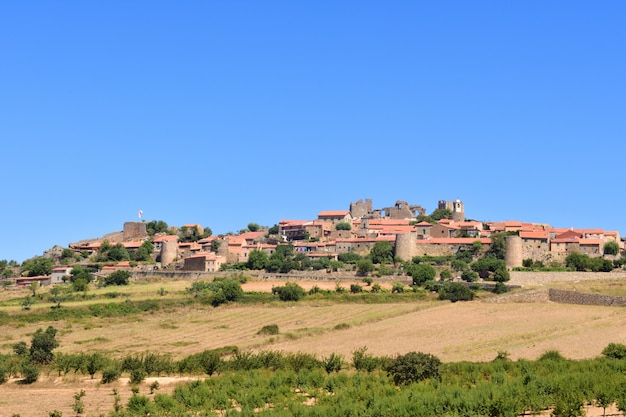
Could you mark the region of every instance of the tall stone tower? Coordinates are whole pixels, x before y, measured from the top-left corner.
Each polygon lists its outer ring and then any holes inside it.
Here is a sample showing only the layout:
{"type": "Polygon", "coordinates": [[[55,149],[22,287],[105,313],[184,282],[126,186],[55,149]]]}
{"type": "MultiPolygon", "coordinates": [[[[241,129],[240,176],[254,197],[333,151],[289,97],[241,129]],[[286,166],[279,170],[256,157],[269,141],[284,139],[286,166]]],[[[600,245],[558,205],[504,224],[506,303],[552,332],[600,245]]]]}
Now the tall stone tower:
{"type": "Polygon", "coordinates": [[[396,237],[395,253],[395,257],[403,260],[404,261],[411,261],[416,251],[417,232],[407,232],[409,233],[399,234],[396,237]]]}
{"type": "Polygon", "coordinates": [[[175,239],[167,240],[163,241],[161,248],[160,257],[160,261],[163,266],[166,266],[174,262],[178,257],[178,240],[176,237],[175,239]]]}
{"type": "Polygon", "coordinates": [[[454,201],[439,200],[438,205],[438,209],[445,209],[449,210],[452,214],[452,220],[459,222],[465,221],[464,208],[464,203],[458,199],[454,201]]]}
{"type": "Polygon", "coordinates": [[[146,224],[142,222],[124,222],[123,237],[124,241],[135,240],[139,240],[147,238],[148,234],[146,228],[146,224]]]}
{"type": "Polygon", "coordinates": [[[372,213],[372,199],[367,199],[363,200],[359,200],[350,204],[350,211],[352,218],[357,219],[362,218],[368,214],[372,213]]]}
{"type": "Polygon", "coordinates": [[[512,235],[510,236],[506,236],[506,245],[505,258],[506,266],[509,268],[521,267],[523,264],[523,245],[521,236],[512,235]]]}

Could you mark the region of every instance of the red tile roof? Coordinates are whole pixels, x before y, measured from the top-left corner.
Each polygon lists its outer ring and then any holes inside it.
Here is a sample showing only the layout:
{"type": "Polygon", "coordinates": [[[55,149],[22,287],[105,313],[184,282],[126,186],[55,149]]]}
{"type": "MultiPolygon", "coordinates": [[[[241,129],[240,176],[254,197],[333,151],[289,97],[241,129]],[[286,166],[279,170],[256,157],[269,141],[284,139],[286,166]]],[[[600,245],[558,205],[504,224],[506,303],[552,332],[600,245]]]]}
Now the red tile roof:
{"type": "Polygon", "coordinates": [[[416,239],[417,244],[459,244],[470,245],[474,243],[475,241],[479,241],[483,245],[492,243],[492,239],[488,238],[432,238],[428,239],[416,239]]]}
{"type": "Polygon", "coordinates": [[[519,234],[522,239],[547,239],[548,237],[548,232],[546,231],[523,231],[519,234]]]}
{"type": "Polygon", "coordinates": [[[328,211],[323,211],[318,214],[318,217],[341,217],[345,216],[349,214],[349,210],[326,210],[328,211]]]}

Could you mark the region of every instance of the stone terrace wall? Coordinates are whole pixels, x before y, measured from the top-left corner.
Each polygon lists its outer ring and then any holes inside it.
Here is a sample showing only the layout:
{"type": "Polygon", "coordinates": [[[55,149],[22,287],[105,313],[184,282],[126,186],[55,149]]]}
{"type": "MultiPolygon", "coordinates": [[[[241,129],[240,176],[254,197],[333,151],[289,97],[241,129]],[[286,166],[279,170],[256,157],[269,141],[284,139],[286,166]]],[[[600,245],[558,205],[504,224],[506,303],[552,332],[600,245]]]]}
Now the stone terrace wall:
{"type": "Polygon", "coordinates": [[[574,291],[569,291],[553,289],[549,289],[549,298],[552,302],[572,304],[585,305],[616,306],[622,307],[626,305],[626,297],[604,295],[600,294],[586,293],[582,293],[574,291]]]}

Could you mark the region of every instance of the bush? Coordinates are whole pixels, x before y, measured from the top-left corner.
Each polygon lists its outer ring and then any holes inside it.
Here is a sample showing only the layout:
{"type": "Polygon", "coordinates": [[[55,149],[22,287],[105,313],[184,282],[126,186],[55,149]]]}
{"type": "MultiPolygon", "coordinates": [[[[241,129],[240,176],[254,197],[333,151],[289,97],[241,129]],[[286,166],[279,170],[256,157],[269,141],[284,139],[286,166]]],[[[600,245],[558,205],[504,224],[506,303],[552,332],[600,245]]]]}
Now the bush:
{"type": "Polygon", "coordinates": [[[622,359],[626,358],[626,345],[618,343],[610,343],[603,349],[602,353],[605,357],[616,359],[622,359]]]}
{"type": "Polygon", "coordinates": [[[118,380],[120,376],[120,370],[114,367],[110,367],[105,369],[104,369],[102,373],[102,378],[101,382],[104,384],[110,383],[114,382],[118,380]]]}
{"type": "Polygon", "coordinates": [[[403,284],[399,282],[394,282],[392,286],[392,288],[391,292],[394,293],[404,293],[405,289],[403,284]]]}
{"type": "Polygon", "coordinates": [[[356,284],[351,284],[350,287],[350,292],[354,294],[363,292],[363,288],[360,285],[356,284]]]}
{"type": "Polygon", "coordinates": [[[618,243],[613,241],[609,241],[604,245],[603,249],[603,253],[606,255],[618,255],[619,253],[620,248],[618,243]]]}
{"type": "Polygon", "coordinates": [[[356,262],[357,268],[357,274],[361,276],[365,276],[374,271],[375,268],[373,262],[369,259],[361,259],[356,262]]]}
{"type": "Polygon", "coordinates": [[[31,384],[37,381],[40,373],[40,369],[36,366],[30,363],[26,363],[22,365],[21,373],[23,378],[23,383],[27,384],[31,384]]]}
{"type": "Polygon", "coordinates": [[[130,272],[121,270],[119,271],[115,271],[105,278],[104,284],[105,286],[116,285],[128,285],[128,282],[131,275],[130,272]]]}
{"type": "Polygon", "coordinates": [[[556,361],[560,361],[565,360],[565,356],[564,358],[561,353],[557,350],[549,350],[545,352],[537,359],[540,361],[545,361],[549,360],[556,361]]]}
{"type": "Polygon", "coordinates": [[[474,296],[474,292],[470,289],[461,283],[457,282],[450,282],[445,284],[440,288],[439,293],[439,300],[450,300],[451,302],[462,301],[468,301],[473,300],[474,296]]]}
{"type": "Polygon", "coordinates": [[[297,301],[304,297],[306,293],[302,287],[295,283],[291,282],[287,282],[284,286],[274,287],[272,289],[272,293],[277,295],[281,301],[297,301]]]}
{"type": "Polygon", "coordinates": [[[388,375],[391,376],[396,385],[408,385],[428,378],[437,379],[441,379],[439,368],[441,361],[435,356],[419,352],[411,352],[396,357],[387,368],[388,375]]]}
{"type": "Polygon", "coordinates": [[[379,365],[379,361],[373,356],[366,353],[368,347],[361,347],[353,352],[352,362],[356,370],[360,371],[363,370],[369,372],[373,372],[379,365]]]}
{"type": "Polygon", "coordinates": [[[343,363],[343,359],[341,356],[331,352],[330,356],[326,357],[322,359],[322,365],[327,373],[338,372],[340,371],[343,363]]]}
{"type": "Polygon", "coordinates": [[[461,278],[463,281],[470,282],[475,282],[478,280],[479,276],[477,272],[471,270],[467,270],[462,272],[461,278]]]}
{"type": "Polygon", "coordinates": [[[279,334],[279,329],[278,325],[274,324],[270,324],[272,325],[267,325],[262,327],[258,332],[257,334],[262,335],[275,335],[279,334]]]}
{"type": "Polygon", "coordinates": [[[434,280],[436,276],[436,270],[431,265],[425,264],[411,264],[407,270],[407,275],[412,276],[413,285],[421,286],[427,281],[434,280]]]}
{"type": "Polygon", "coordinates": [[[501,294],[505,293],[509,291],[508,287],[503,283],[501,282],[497,282],[493,290],[493,293],[497,294],[501,294]]]}

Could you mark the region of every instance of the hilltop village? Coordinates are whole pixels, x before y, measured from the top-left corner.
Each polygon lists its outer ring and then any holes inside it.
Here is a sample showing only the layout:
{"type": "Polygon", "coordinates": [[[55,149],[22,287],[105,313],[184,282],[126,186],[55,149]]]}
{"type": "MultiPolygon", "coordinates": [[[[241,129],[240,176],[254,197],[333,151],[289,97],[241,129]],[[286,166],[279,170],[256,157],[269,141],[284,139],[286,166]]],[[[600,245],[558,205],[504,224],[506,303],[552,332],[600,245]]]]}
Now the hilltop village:
{"type": "MultiPolygon", "coordinates": [[[[109,234],[101,238],[73,243],[66,248],[85,259],[96,256],[102,248],[120,245],[129,252],[138,251],[147,241],[153,245],[150,262],[138,262],[124,261],[103,266],[102,273],[123,269],[160,269],[184,271],[217,272],[230,265],[246,263],[252,251],[264,251],[269,257],[279,245],[291,244],[296,253],[301,254],[312,260],[323,258],[336,260],[340,254],[352,252],[365,257],[378,242],[387,241],[393,246],[396,260],[410,260],[418,256],[450,256],[479,243],[484,253],[492,243],[492,234],[502,232],[506,234],[506,263],[508,268],[521,267],[524,260],[551,264],[562,263],[569,254],[578,253],[594,257],[605,257],[604,246],[610,241],[619,245],[618,257],[625,247],[618,232],[599,229],[562,229],[543,224],[526,223],[518,221],[484,222],[466,219],[463,201],[439,201],[437,211],[443,217],[435,221],[422,206],[409,204],[405,201],[397,201],[394,206],[374,209],[371,198],[354,202],[345,210],[328,210],[319,212],[316,219],[298,220],[283,219],[271,229],[265,228],[233,234],[202,237],[205,229],[199,224],[189,224],[150,234],[145,221],[124,223],[123,231],[109,234]]],[[[17,284],[26,285],[34,280],[40,280],[42,284],[58,282],[71,271],[71,266],[56,256],[52,277],[19,277],[17,284]]]]}

